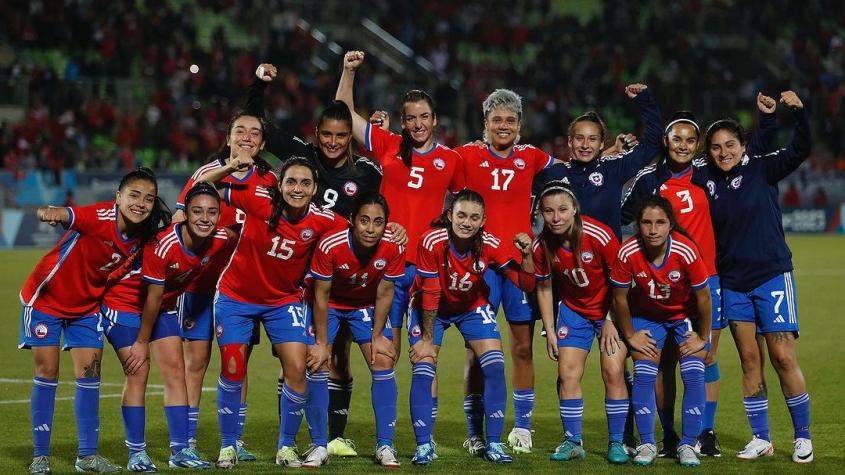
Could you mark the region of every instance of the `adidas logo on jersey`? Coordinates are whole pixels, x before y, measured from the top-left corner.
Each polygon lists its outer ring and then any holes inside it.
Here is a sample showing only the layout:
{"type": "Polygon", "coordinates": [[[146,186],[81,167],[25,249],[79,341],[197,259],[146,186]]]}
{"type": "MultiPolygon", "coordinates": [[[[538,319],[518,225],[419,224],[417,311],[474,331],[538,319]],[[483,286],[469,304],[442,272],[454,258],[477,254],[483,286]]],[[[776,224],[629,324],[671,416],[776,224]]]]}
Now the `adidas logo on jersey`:
{"type": "Polygon", "coordinates": [[[50,432],[50,428],[47,424],[43,424],[33,428],[34,431],[45,432],[50,432]]]}
{"type": "Polygon", "coordinates": [[[345,263],[339,266],[340,271],[341,270],[349,270],[349,265],[345,263]]]}
{"type": "Polygon", "coordinates": [[[644,271],[642,271],[637,274],[637,277],[644,278],[648,277],[644,271]]]}
{"type": "Polygon", "coordinates": [[[179,263],[177,262],[178,263],[174,263],[169,266],[169,269],[173,269],[178,270],[179,268],[179,263]]]}
{"type": "Polygon", "coordinates": [[[480,164],[481,169],[482,168],[488,168],[489,166],[489,165],[488,161],[485,161],[480,164]]]}
{"type": "Polygon", "coordinates": [[[783,316],[782,315],[778,315],[774,320],[774,323],[785,323],[785,320],[783,316]]]}
{"type": "Polygon", "coordinates": [[[694,407],[685,411],[685,413],[697,416],[699,416],[702,414],[701,413],[698,407],[694,407]]]}

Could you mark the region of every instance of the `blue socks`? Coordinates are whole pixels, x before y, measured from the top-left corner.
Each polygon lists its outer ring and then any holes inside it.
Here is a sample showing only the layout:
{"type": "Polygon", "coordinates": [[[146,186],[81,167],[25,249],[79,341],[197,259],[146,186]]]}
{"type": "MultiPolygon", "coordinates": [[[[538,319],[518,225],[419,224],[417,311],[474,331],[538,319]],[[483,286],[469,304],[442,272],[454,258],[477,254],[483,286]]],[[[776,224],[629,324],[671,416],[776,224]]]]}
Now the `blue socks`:
{"type": "Polygon", "coordinates": [[[236,446],[237,440],[238,415],[240,408],[240,403],[242,387],[242,381],[234,381],[230,380],[221,374],[218,379],[217,398],[217,404],[218,420],[221,437],[221,448],[232,446],[236,446]]]}
{"type": "Polygon", "coordinates": [[[530,430],[531,428],[531,421],[534,405],[535,394],[533,388],[529,389],[513,389],[512,394],[515,416],[514,427],[530,430]]]}
{"type": "MultiPolygon", "coordinates": [[[[505,377],[505,362],[503,352],[499,350],[489,350],[478,358],[484,377],[484,392],[483,399],[487,432],[487,443],[499,443],[501,439],[505,418],[507,391],[505,377]]],[[[532,395],[532,407],[533,405],[533,393],[532,395]]]]}
{"type": "Polygon", "coordinates": [[[146,450],[145,435],[145,406],[121,406],[122,413],[125,431],[125,443],[130,455],[146,450]]]}
{"type": "Polygon", "coordinates": [[[376,435],[379,442],[378,446],[384,445],[384,442],[389,441],[392,443],[394,436],[397,414],[397,407],[398,389],[395,377],[395,373],[393,369],[377,370],[372,372],[372,377],[371,396],[376,425],[376,435]]]}
{"type": "Polygon", "coordinates": [[[768,401],[766,397],[756,397],[752,396],[743,398],[743,402],[751,429],[754,436],[767,441],[771,440],[769,432],[768,411],[768,401]]]}
{"type": "Polygon", "coordinates": [[[432,434],[433,434],[436,423],[438,412],[439,407],[438,402],[438,398],[436,395],[432,395],[432,402],[431,425],[431,430],[432,434]]]}
{"type": "Polygon", "coordinates": [[[469,394],[464,397],[464,411],[467,422],[468,439],[476,436],[484,436],[483,431],[484,411],[482,394],[469,394]]]}
{"type": "Polygon", "coordinates": [[[576,399],[559,399],[559,411],[564,430],[564,434],[566,438],[575,442],[580,442],[582,435],[583,399],[583,398],[576,399]]]}
{"type": "Polygon", "coordinates": [[[56,390],[58,384],[58,380],[53,380],[37,377],[33,378],[33,386],[31,396],[31,414],[33,441],[33,457],[44,456],[49,456],[50,442],[55,402],[56,390]]]}
{"type": "Polygon", "coordinates": [[[684,392],[682,402],[682,435],[680,439],[680,444],[694,446],[701,431],[701,423],[705,402],[705,369],[703,359],[691,356],[680,358],[680,368],[681,378],[684,384],[684,392]]]}
{"type": "Polygon", "coordinates": [[[623,434],[629,407],[629,399],[605,399],[605,409],[607,418],[609,438],[609,442],[623,442],[623,434]]]}
{"type": "Polygon", "coordinates": [[[199,407],[189,407],[188,412],[188,437],[189,441],[197,439],[197,435],[199,414],[199,407]]]}
{"type": "Polygon", "coordinates": [[[634,361],[634,375],[632,399],[632,403],[635,414],[636,424],[640,434],[641,443],[655,444],[654,427],[656,407],[655,390],[655,385],[658,367],[655,363],[645,360],[634,361]]]}
{"type": "Polygon", "coordinates": [[[95,455],[98,447],[99,423],[99,403],[100,377],[94,378],[78,378],[76,381],[76,391],[74,401],[74,409],[77,422],[79,446],[79,457],[83,457],[95,455]]]}
{"type": "Polygon", "coordinates": [[[244,429],[245,422],[247,414],[247,403],[243,402],[240,406],[238,414],[238,419],[236,435],[236,440],[241,440],[244,429]]]}
{"type": "Polygon", "coordinates": [[[181,405],[179,406],[165,406],[164,409],[169,431],[171,452],[175,454],[187,447],[188,439],[188,405],[181,405]]]}
{"type": "Polygon", "coordinates": [[[417,445],[421,445],[430,443],[432,430],[432,413],[433,399],[431,394],[433,381],[436,373],[436,368],[434,364],[430,363],[417,363],[412,365],[412,373],[410,393],[410,412],[417,445]]]}
{"type": "Polygon", "coordinates": [[[796,396],[786,398],[786,403],[792,419],[794,428],[794,436],[796,439],[801,438],[810,438],[810,434],[809,430],[810,424],[810,407],[809,396],[806,392],[796,396]]]}
{"type": "Polygon", "coordinates": [[[282,389],[280,401],[280,406],[281,422],[279,432],[278,448],[285,446],[291,447],[295,445],[295,438],[301,424],[305,410],[308,394],[302,394],[298,393],[285,384],[282,389]]]}
{"type": "MultiPolygon", "coordinates": [[[[705,402],[705,409],[702,421],[702,430],[709,429],[713,429],[715,426],[715,418],[718,404],[717,401],[708,401],[705,402]]],[[[704,376],[706,385],[720,381],[720,370],[718,362],[717,362],[705,367],[705,372],[704,376]]]]}
{"type": "Polygon", "coordinates": [[[308,395],[307,402],[305,407],[306,417],[309,426],[312,443],[318,446],[325,447],[327,444],[327,433],[329,398],[328,381],[329,375],[329,371],[321,371],[314,373],[306,370],[306,377],[308,389],[308,395]]]}

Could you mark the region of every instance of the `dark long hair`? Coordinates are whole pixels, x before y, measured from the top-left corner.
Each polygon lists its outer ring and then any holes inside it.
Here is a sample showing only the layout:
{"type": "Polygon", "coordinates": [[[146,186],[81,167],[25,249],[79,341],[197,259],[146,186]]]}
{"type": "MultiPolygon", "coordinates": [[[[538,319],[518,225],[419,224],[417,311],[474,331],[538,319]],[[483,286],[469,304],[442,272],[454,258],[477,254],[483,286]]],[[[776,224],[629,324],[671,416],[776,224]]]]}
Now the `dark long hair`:
{"type": "MultiPolygon", "coordinates": [[[[451,242],[455,237],[449,217],[457,203],[462,202],[478,203],[484,211],[485,205],[483,198],[478,192],[465,188],[456,194],[449,207],[430,223],[431,228],[446,228],[451,242]]],[[[473,241],[470,249],[473,259],[472,271],[476,273],[482,273],[483,271],[478,264],[483,251],[483,240],[484,228],[482,225],[473,237],[473,241]]],[[[444,265],[448,265],[448,258],[449,246],[446,246],[446,253],[444,257],[444,265]]]]}
{"type": "Polygon", "coordinates": [[[286,171],[293,166],[300,166],[308,168],[312,173],[315,188],[318,177],[317,171],[312,161],[307,158],[298,156],[292,156],[285,161],[282,166],[280,171],[279,186],[270,187],[268,191],[271,199],[272,211],[268,223],[268,228],[273,231],[278,225],[283,214],[286,204],[282,193],[279,187],[283,182],[286,171]]]}
{"type": "Polygon", "coordinates": [[[696,137],[699,142],[697,144],[697,149],[692,151],[693,158],[697,156],[701,146],[700,137],[701,139],[701,131],[694,114],[685,110],[676,111],[671,117],[664,130],[664,141],[663,145],[664,153],[668,159],[668,139],[670,131],[678,124],[684,124],[691,125],[694,129],[696,133],[696,137]]]}
{"type": "MultiPolygon", "coordinates": [[[[424,91],[415,89],[407,91],[403,96],[400,107],[400,120],[404,121],[405,106],[409,103],[424,101],[428,104],[432,111],[432,119],[436,118],[435,105],[433,99],[424,91]]],[[[411,163],[414,146],[410,132],[403,128],[402,131],[402,140],[400,146],[400,157],[407,168],[411,168],[411,163]]]]}
{"type": "MultiPolygon", "coordinates": [[[[262,134],[262,143],[266,140],[265,136],[266,130],[264,119],[242,110],[234,113],[227,126],[227,140],[231,133],[235,123],[239,118],[247,116],[256,118],[259,122],[262,134]]],[[[232,152],[231,147],[225,140],[218,150],[212,153],[207,159],[207,163],[219,160],[224,161],[230,157],[232,152]]],[[[272,170],[272,166],[267,161],[261,158],[260,153],[254,157],[254,164],[259,175],[264,175],[272,170]]]]}
{"type": "Polygon", "coordinates": [[[745,146],[746,142],[745,133],[741,125],[736,120],[728,118],[724,118],[712,123],[708,128],[705,135],[705,151],[709,159],[712,159],[710,152],[713,137],[715,133],[721,130],[726,130],[737,137],[741,145],[745,146]]]}
{"type": "MultiPolygon", "coordinates": [[[[319,132],[323,125],[324,121],[331,120],[342,122],[347,124],[351,134],[353,121],[351,113],[345,102],[338,100],[334,100],[329,103],[327,107],[322,110],[318,119],[317,133],[318,135],[317,139],[319,140],[319,132]]],[[[346,173],[350,176],[357,176],[354,159],[352,152],[351,139],[346,149],[346,173]]],[[[318,152],[322,155],[322,151],[317,147],[318,152]]]]}
{"type": "Polygon", "coordinates": [[[219,193],[214,186],[207,182],[201,181],[194,184],[186,194],[185,200],[184,202],[186,211],[189,207],[189,204],[193,198],[203,195],[207,195],[212,196],[219,204],[220,198],[219,193]]]}
{"type": "MultiPolygon", "coordinates": [[[[570,185],[562,181],[551,181],[545,185],[537,201],[537,210],[541,211],[543,198],[548,196],[563,195],[569,196],[575,209],[574,221],[569,233],[570,237],[570,243],[577,268],[581,267],[581,242],[583,234],[583,223],[581,212],[580,204],[570,185]]],[[[544,224],[544,228],[539,237],[541,243],[544,249],[544,253],[550,270],[553,254],[562,246],[562,239],[548,230],[544,224]]]]}
{"type": "Polygon", "coordinates": [[[568,137],[572,137],[573,136],[576,125],[581,122],[590,122],[596,124],[600,129],[600,139],[603,146],[607,131],[606,125],[597,112],[593,111],[588,111],[570,122],[567,133],[568,137]]]}
{"type": "Polygon", "coordinates": [[[361,208],[368,205],[378,205],[382,207],[385,217],[386,223],[389,218],[389,210],[387,202],[384,196],[376,192],[365,192],[357,196],[353,202],[353,209],[349,216],[350,222],[350,226],[353,226],[355,218],[360,212],[361,208]]]}
{"type": "Polygon", "coordinates": [[[644,243],[639,228],[639,223],[642,219],[644,212],[647,208],[658,208],[664,211],[669,221],[671,229],[669,233],[676,232],[687,238],[695,246],[698,253],[698,247],[696,242],[688,232],[678,223],[670,202],[664,196],[656,195],[650,195],[640,200],[635,209],[634,214],[634,221],[637,227],[636,235],[640,249],[645,249],[644,243]]]}

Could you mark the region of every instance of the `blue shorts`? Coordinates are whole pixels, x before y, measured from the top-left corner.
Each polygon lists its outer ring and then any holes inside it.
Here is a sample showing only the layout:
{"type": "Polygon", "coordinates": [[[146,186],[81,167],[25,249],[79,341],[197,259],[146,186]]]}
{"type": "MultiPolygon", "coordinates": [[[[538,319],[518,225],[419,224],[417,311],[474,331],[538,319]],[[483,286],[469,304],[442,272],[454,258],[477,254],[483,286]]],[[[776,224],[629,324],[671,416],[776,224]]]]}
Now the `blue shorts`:
{"type": "Polygon", "coordinates": [[[273,344],[293,342],[306,343],[306,333],[307,323],[303,307],[299,302],[278,307],[257,305],[237,301],[219,292],[215,296],[214,306],[215,332],[219,345],[234,344],[249,344],[257,327],[257,322],[262,322],[268,337],[273,344]]]}
{"type": "Polygon", "coordinates": [[[489,299],[490,304],[496,314],[500,306],[502,307],[507,321],[517,323],[534,321],[535,318],[525,293],[501,272],[498,272],[488,267],[484,274],[484,278],[490,290],[489,299]]]}
{"type": "Polygon", "coordinates": [[[797,339],[799,332],[799,326],[797,308],[797,296],[794,285],[793,272],[787,272],[772,279],[749,292],[740,292],[727,289],[722,289],[722,297],[724,313],[729,321],[748,322],[756,324],[758,333],[784,332],[792,332],[797,339]]]}
{"type": "MultiPolygon", "coordinates": [[[[346,322],[349,327],[354,342],[360,345],[372,342],[373,323],[374,307],[367,308],[347,310],[328,308],[328,343],[333,344],[339,329],[341,322],[346,322]]],[[[392,340],[392,331],[389,319],[383,330],[383,335],[387,338],[392,340]]]]}
{"type": "Polygon", "coordinates": [[[727,319],[722,311],[721,291],[720,280],[718,275],[709,276],[708,285],[711,295],[711,315],[712,320],[711,330],[721,330],[727,327],[728,323],[727,319]]]}
{"type": "Polygon", "coordinates": [[[213,295],[207,295],[185,292],[178,298],[178,316],[182,326],[183,338],[190,341],[196,340],[209,341],[213,338],[213,331],[214,327],[213,316],[213,305],[214,299],[213,295]]]}
{"type": "Polygon", "coordinates": [[[391,328],[401,329],[403,326],[405,313],[407,312],[410,298],[410,288],[414,281],[416,273],[416,266],[410,263],[406,263],[404,276],[399,280],[395,281],[393,302],[389,311],[388,318],[391,328]]]}
{"type": "MultiPolygon", "coordinates": [[[[656,340],[658,349],[662,350],[666,341],[667,336],[671,333],[674,337],[676,343],[679,344],[687,340],[685,334],[690,331],[696,331],[696,326],[694,322],[688,318],[676,320],[652,320],[647,318],[636,316],[632,316],[633,331],[649,330],[653,339],[656,340]]],[[[710,346],[709,339],[706,343],[704,350],[709,352],[710,346]]],[[[629,351],[637,351],[631,347],[629,351]]]]}
{"type": "MultiPolygon", "coordinates": [[[[433,341],[435,345],[441,346],[445,330],[453,324],[457,327],[466,342],[485,339],[501,339],[500,333],[497,326],[495,315],[492,308],[488,303],[465,313],[448,317],[437,316],[434,323],[434,336],[433,341]]],[[[421,339],[421,331],[419,319],[422,313],[422,309],[410,309],[408,325],[408,336],[409,344],[413,345],[421,339]]]]}
{"type": "Polygon", "coordinates": [[[29,349],[33,347],[52,346],[59,346],[62,333],[64,334],[64,341],[63,350],[69,350],[73,348],[87,348],[102,349],[104,335],[101,317],[99,312],[82,317],[72,318],[62,318],[39,311],[29,306],[22,307],[20,335],[18,348],[29,349]]]}
{"type": "Polygon", "coordinates": [[[588,352],[591,350],[593,339],[598,339],[601,335],[601,330],[605,320],[604,318],[597,320],[592,320],[582,316],[570,308],[564,303],[560,301],[559,306],[557,324],[557,347],[578,348],[588,352]]]}
{"type": "MultiPolygon", "coordinates": [[[[111,321],[109,309],[103,306],[102,311],[106,337],[116,352],[120,349],[128,347],[135,343],[140,328],[111,321]]],[[[150,338],[150,342],[169,337],[177,337],[182,338],[182,331],[176,311],[169,311],[160,314],[153,328],[152,333],[150,338]]]]}

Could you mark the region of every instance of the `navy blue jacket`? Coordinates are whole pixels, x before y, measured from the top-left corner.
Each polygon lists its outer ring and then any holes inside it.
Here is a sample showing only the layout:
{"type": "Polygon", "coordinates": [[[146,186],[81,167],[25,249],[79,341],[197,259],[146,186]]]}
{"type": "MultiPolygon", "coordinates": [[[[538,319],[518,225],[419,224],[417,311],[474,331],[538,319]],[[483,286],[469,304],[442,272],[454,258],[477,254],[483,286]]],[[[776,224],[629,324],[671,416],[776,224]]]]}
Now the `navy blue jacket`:
{"type": "Polygon", "coordinates": [[[778,201],[778,182],[796,170],[810,153],[811,139],[807,111],[802,109],[793,112],[795,121],[793,136],[787,147],[765,155],[745,156],[736,166],[726,173],[707,161],[698,162],[692,178],[693,183],[704,188],[708,195],[717,248],[716,265],[723,288],[744,292],[751,291],[778,275],[792,270],[791,253],[786,243],[782,223],[782,216],[778,201]]]}
{"type": "MultiPolygon", "coordinates": [[[[658,194],[662,185],[672,177],[673,173],[667,163],[667,159],[664,151],[664,155],[657,163],[651,164],[639,171],[633,181],[626,190],[622,198],[622,224],[632,223],[636,205],[645,197],[658,194]]],[[[763,155],[770,150],[778,129],[776,117],[774,113],[769,114],[760,112],[758,129],[748,142],[746,153],[750,156],[763,155]]],[[[702,157],[696,160],[707,160],[702,157]]],[[[705,140],[702,135],[701,140],[705,140]]]]}
{"type": "Polygon", "coordinates": [[[557,180],[563,180],[569,183],[579,201],[582,213],[594,218],[609,226],[620,240],[622,236],[621,229],[621,198],[624,184],[645,167],[660,150],[663,124],[659,107],[652,93],[648,89],[634,98],[640,110],[641,119],[644,124],[644,133],[637,145],[626,151],[613,155],[597,158],[588,163],[573,160],[563,163],[556,164],[536,175],[534,182],[534,196],[538,196],[546,182],[557,180]]]}

